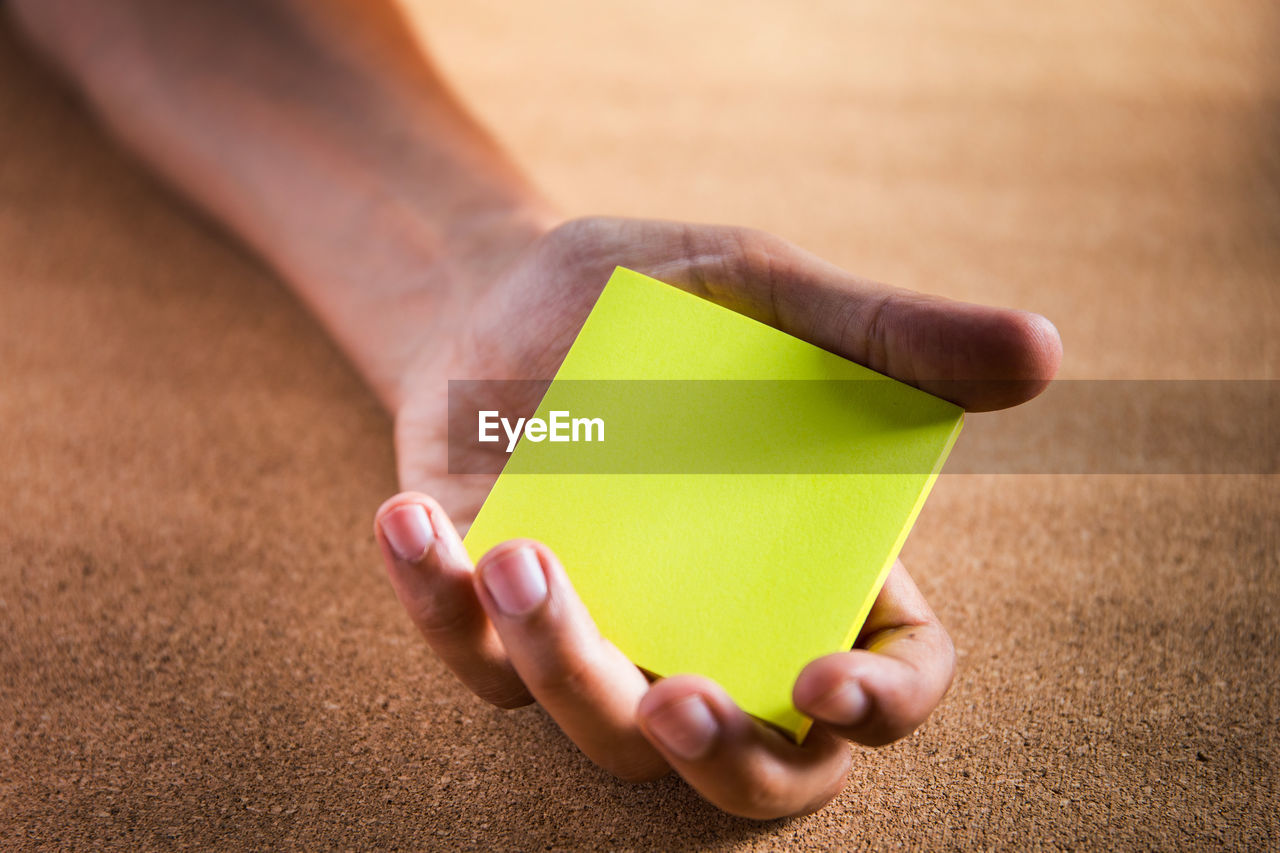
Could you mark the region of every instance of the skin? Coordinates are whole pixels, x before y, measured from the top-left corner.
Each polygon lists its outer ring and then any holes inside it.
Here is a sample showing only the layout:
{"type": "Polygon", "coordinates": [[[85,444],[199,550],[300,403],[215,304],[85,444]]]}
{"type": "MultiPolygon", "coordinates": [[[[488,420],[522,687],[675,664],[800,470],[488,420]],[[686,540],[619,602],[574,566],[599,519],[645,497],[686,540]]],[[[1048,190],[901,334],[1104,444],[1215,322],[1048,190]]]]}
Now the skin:
{"type": "MultiPolygon", "coordinates": [[[[589,758],[622,778],[646,781],[674,770],[717,807],[763,820],[814,811],[840,792],[851,759],[848,741],[878,746],[912,733],[939,703],[955,673],[953,644],[901,564],[895,566],[854,649],[815,660],[798,677],[792,698],[817,723],[802,747],[744,714],[715,683],[692,674],[650,682],[596,628],[570,584],[571,574],[543,544],[527,540],[501,544],[473,566],[456,530],[471,520],[495,478],[446,475],[445,417],[448,379],[537,379],[552,376],[614,265],[642,271],[979,412],[1015,405],[1039,394],[1057,370],[1062,346],[1050,321],[1026,312],[954,302],[863,280],[769,234],[733,227],[591,217],[567,219],[545,200],[453,96],[393,3],[359,0],[10,0],[13,21],[133,152],[270,263],[338,342],[392,414],[401,488],[375,514],[375,532],[394,591],[431,647],[479,697],[507,709],[537,701],[589,758]],[[541,593],[510,613],[492,591],[521,566],[541,593]]],[[[491,400],[486,408],[520,409],[528,400],[491,400]]]]}

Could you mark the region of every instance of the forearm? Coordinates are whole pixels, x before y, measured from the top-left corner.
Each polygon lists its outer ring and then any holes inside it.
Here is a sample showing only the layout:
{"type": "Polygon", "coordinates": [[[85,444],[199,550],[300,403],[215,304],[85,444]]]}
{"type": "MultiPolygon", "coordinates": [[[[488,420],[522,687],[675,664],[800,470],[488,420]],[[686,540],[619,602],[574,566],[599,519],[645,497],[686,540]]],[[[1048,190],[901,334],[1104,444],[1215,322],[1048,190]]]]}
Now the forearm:
{"type": "Polygon", "coordinates": [[[475,287],[554,222],[554,213],[487,134],[458,104],[415,42],[413,33],[392,4],[370,0],[183,0],[17,0],[12,9],[26,33],[60,66],[123,140],[272,264],[328,328],[390,409],[400,404],[400,383],[419,341],[475,287]]]}

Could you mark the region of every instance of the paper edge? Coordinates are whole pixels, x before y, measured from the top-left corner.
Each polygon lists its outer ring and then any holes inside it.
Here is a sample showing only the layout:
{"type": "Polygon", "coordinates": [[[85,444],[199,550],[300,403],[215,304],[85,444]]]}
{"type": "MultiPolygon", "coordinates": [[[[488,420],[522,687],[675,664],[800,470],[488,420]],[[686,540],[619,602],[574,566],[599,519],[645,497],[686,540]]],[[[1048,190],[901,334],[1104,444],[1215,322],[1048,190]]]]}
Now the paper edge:
{"type": "MultiPolygon", "coordinates": [[[[965,414],[962,409],[955,425],[942,450],[935,465],[918,496],[876,579],[858,611],[857,617],[853,621],[849,632],[840,647],[844,651],[852,648],[872,608],[918,517],[964,425],[965,414]]],[[[813,719],[802,715],[803,721],[795,733],[796,743],[802,744],[813,723],[813,719]]]]}

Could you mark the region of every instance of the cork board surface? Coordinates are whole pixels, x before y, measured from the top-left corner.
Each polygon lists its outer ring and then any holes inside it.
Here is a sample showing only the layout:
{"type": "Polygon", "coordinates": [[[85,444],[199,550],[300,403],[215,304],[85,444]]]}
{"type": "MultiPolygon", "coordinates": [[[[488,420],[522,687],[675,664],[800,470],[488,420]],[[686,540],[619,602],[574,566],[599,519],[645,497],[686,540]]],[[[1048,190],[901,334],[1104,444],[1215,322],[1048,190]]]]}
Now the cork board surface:
{"type": "MultiPolygon", "coordinates": [[[[0,27],[0,846],[771,849],[1138,846],[1275,848],[1280,842],[1278,479],[1274,476],[943,475],[902,554],[960,650],[956,686],[917,735],[887,750],[858,750],[849,789],[822,813],[759,825],[720,814],[674,778],[639,786],[613,781],[581,757],[537,708],[502,713],[470,697],[420,643],[382,576],[369,525],[372,511],[395,487],[389,420],[325,336],[266,268],[121,153],[77,103],[0,27]]],[[[734,222],[768,228],[871,278],[1043,312],[1060,326],[1069,378],[1276,378],[1280,249],[1280,22],[1273,4],[1091,4],[736,4],[733,16],[662,2],[601,18],[594,4],[561,0],[514,10],[495,3],[414,5],[446,70],[531,171],[569,210],[734,222]]]]}

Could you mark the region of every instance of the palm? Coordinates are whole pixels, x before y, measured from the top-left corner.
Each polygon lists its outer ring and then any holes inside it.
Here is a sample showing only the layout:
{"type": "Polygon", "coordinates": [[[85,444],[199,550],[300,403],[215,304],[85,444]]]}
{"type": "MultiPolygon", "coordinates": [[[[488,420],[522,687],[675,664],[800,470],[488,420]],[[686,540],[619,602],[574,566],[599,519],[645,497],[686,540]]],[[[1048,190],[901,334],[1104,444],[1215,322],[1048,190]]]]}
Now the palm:
{"type": "Polygon", "coordinates": [[[457,474],[461,471],[491,472],[500,469],[505,453],[502,447],[455,448],[451,477],[448,441],[450,379],[455,406],[465,410],[496,409],[505,412],[531,412],[538,402],[541,381],[553,376],[614,266],[625,262],[600,222],[583,220],[549,231],[508,265],[493,281],[466,283],[473,302],[463,314],[464,320],[441,340],[425,342],[395,427],[401,486],[436,495],[462,525],[472,520],[497,476],[493,473],[457,474]]]}

